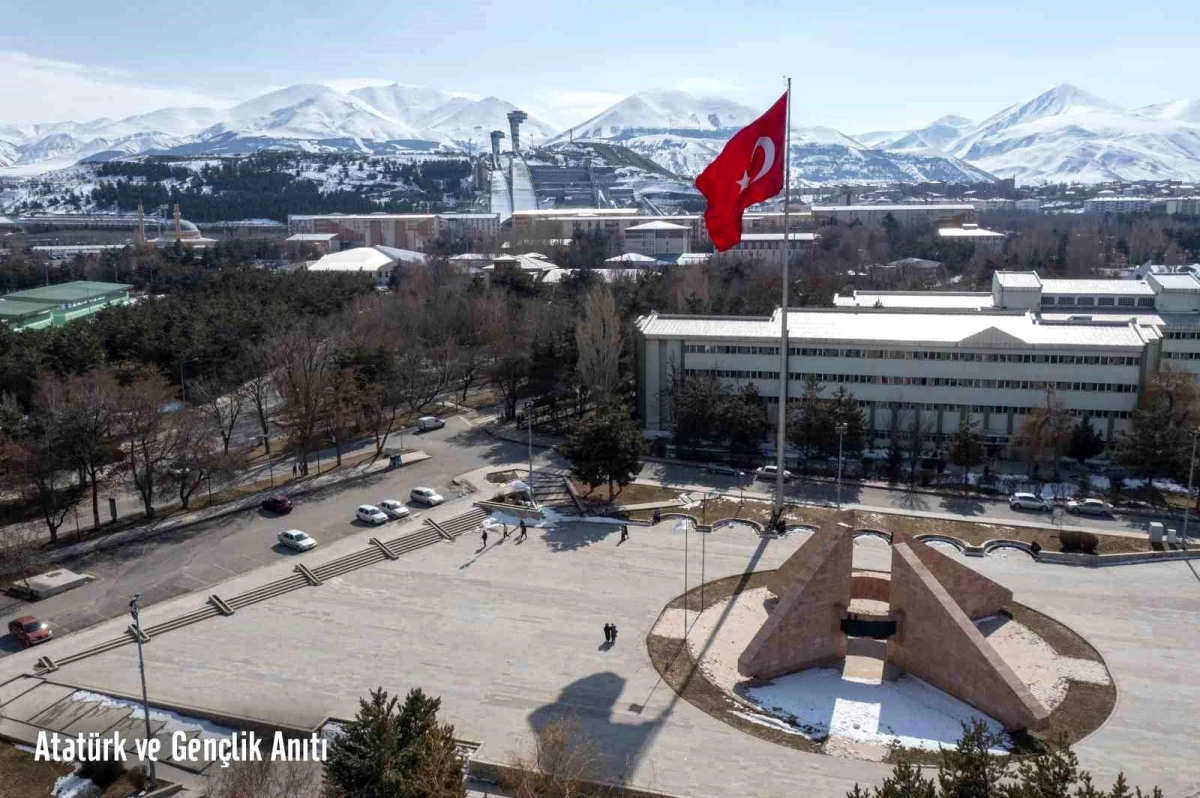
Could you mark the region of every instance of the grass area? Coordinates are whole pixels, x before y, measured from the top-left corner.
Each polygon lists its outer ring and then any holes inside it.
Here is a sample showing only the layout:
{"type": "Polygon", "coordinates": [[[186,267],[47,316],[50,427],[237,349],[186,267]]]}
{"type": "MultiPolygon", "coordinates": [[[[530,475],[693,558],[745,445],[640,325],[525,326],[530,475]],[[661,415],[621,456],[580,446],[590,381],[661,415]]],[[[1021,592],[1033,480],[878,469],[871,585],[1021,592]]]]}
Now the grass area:
{"type": "MultiPolygon", "coordinates": [[[[854,524],[856,529],[877,529],[882,531],[914,534],[937,534],[955,537],[972,546],[978,546],[989,540],[1002,538],[1030,543],[1037,542],[1044,550],[1057,552],[1061,550],[1057,529],[1017,527],[996,524],[857,511],[854,524]]],[[[1141,552],[1152,550],[1148,539],[1111,535],[1097,534],[1100,541],[1097,554],[1141,552]]]]}
{"type": "MultiPolygon", "coordinates": [[[[677,499],[684,493],[679,490],[656,485],[632,483],[622,488],[616,488],[613,505],[616,509],[622,506],[654,502],[669,502],[677,499]]],[[[608,505],[608,490],[607,485],[598,486],[594,489],[573,479],[572,485],[577,494],[585,503],[597,505],[608,505]]]]}
{"type": "MultiPolygon", "coordinates": [[[[19,749],[12,745],[3,742],[0,746],[0,798],[46,798],[51,795],[57,779],[73,772],[74,768],[70,765],[56,762],[36,760],[33,754],[19,749]]],[[[132,783],[124,775],[100,794],[99,798],[124,798],[137,793],[132,783]]],[[[160,780],[160,787],[168,784],[160,780]]]]}

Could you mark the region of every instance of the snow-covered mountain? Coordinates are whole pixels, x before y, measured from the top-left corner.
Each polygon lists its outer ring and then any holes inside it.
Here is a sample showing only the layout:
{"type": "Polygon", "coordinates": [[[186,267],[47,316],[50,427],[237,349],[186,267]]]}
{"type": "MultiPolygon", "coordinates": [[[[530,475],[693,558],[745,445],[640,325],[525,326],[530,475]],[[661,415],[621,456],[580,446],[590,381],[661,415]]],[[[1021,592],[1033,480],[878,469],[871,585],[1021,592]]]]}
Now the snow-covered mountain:
{"type": "MultiPolygon", "coordinates": [[[[919,129],[874,131],[851,137],[826,127],[794,127],[791,154],[794,180],[801,184],[914,182],[928,180],[967,182],[1013,176],[1020,182],[1164,179],[1200,180],[1200,100],[1180,100],[1128,110],[1067,84],[1005,109],[977,124],[949,115],[919,129]]],[[[491,129],[508,130],[506,114],[516,106],[494,96],[477,99],[435,89],[397,84],[356,89],[345,93],[320,85],[297,85],[274,91],[230,108],[166,108],[133,117],[0,126],[0,176],[39,173],[90,158],[103,159],[141,154],[224,155],[268,149],[376,153],[485,150],[491,129]]],[[[714,158],[731,135],[765,111],[722,98],[702,97],[679,91],[654,89],[633,94],[589,119],[559,133],[532,116],[522,126],[522,141],[531,145],[587,140],[617,142],[680,175],[695,176],[714,158]]]]}
{"type": "MultiPolygon", "coordinates": [[[[570,136],[577,140],[604,140],[619,143],[679,175],[695,176],[715,158],[731,135],[763,112],[724,99],[697,97],[678,91],[654,90],[631,95],[598,115],[552,139],[552,143],[563,142],[570,136]]],[[[800,185],[818,186],[834,183],[904,183],[940,180],[950,182],[992,182],[993,176],[940,152],[887,152],[869,147],[829,127],[793,127],[790,153],[793,180],[800,185]]]]}
{"type": "Polygon", "coordinates": [[[1111,180],[1200,179],[1200,129],[1181,120],[1189,113],[1189,103],[1169,103],[1148,113],[1128,110],[1070,85],[1057,86],[1021,103],[1009,107],[967,130],[953,148],[954,155],[1002,177],[1015,177],[1019,182],[1054,181],[1098,182],[1111,180]]]}

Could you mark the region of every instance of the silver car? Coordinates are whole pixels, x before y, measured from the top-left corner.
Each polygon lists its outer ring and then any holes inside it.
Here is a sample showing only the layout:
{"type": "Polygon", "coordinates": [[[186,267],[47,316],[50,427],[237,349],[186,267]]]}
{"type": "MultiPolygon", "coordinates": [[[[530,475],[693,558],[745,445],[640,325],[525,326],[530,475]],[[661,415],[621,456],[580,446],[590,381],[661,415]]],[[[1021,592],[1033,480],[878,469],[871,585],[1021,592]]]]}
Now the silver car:
{"type": "Polygon", "coordinates": [[[363,505],[358,507],[355,514],[357,519],[366,523],[377,525],[385,523],[389,520],[389,516],[377,507],[372,505],[363,505]]]}
{"type": "Polygon", "coordinates": [[[309,551],[317,545],[316,541],[301,530],[292,529],[279,532],[277,538],[280,544],[289,548],[302,552],[309,551]]]}
{"type": "Polygon", "coordinates": [[[1112,505],[1099,499],[1085,499],[1069,501],[1067,505],[1067,511],[1074,514],[1078,514],[1104,516],[1108,516],[1112,515],[1112,505]]]}
{"type": "Polygon", "coordinates": [[[378,508],[392,518],[402,518],[407,517],[410,513],[409,508],[403,503],[394,499],[384,499],[377,504],[378,508]]]}
{"type": "Polygon", "coordinates": [[[1050,511],[1052,508],[1049,502],[1035,494],[1024,492],[1018,492],[1011,495],[1009,503],[1011,508],[1015,510],[1050,511]]]}

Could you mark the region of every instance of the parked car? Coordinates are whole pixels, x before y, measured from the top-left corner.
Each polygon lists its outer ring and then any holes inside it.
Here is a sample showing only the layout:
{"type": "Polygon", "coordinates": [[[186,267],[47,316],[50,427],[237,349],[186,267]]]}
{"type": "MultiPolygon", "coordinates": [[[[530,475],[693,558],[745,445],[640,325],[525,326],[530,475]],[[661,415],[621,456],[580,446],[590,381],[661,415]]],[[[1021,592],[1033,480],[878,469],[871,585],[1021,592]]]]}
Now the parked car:
{"type": "Polygon", "coordinates": [[[1019,509],[1037,511],[1052,511],[1052,506],[1045,499],[1035,494],[1024,492],[1018,492],[1012,494],[1009,502],[1012,509],[1017,510],[1019,509]]]}
{"type": "MultiPolygon", "coordinates": [[[[777,477],[777,465],[765,465],[755,470],[756,479],[767,481],[774,481],[777,477]]],[[[785,468],[783,477],[785,482],[793,479],[793,474],[785,468]]]]}
{"type": "Polygon", "coordinates": [[[1084,499],[1082,500],[1072,500],[1067,503],[1067,511],[1074,514],[1099,515],[1112,515],[1112,505],[1100,499],[1084,499]]]}
{"type": "Polygon", "coordinates": [[[281,531],[277,536],[279,543],[286,547],[302,552],[312,550],[318,543],[306,533],[300,530],[292,529],[281,531]]]}
{"type": "Polygon", "coordinates": [[[397,500],[391,499],[386,499],[381,501],[377,505],[381,511],[385,513],[392,518],[403,518],[409,515],[409,508],[403,503],[397,500]]]}
{"type": "Polygon", "coordinates": [[[418,419],[417,425],[419,430],[426,431],[443,428],[446,422],[442,418],[434,416],[426,416],[418,419]]]}
{"type": "Polygon", "coordinates": [[[431,488],[423,487],[418,487],[411,490],[410,495],[410,500],[432,506],[443,503],[445,500],[443,496],[431,488]]]}
{"type": "Polygon", "coordinates": [[[389,519],[389,515],[385,513],[379,508],[372,505],[362,505],[357,508],[355,515],[358,520],[375,525],[386,523],[389,519]]]}
{"type": "Polygon", "coordinates": [[[30,615],[17,618],[11,621],[8,626],[8,630],[11,635],[22,642],[27,648],[51,640],[52,634],[47,624],[30,615]]]}
{"type": "Polygon", "coordinates": [[[288,496],[281,494],[275,494],[262,502],[261,507],[265,511],[277,514],[286,514],[291,512],[293,508],[293,504],[288,496]]]}

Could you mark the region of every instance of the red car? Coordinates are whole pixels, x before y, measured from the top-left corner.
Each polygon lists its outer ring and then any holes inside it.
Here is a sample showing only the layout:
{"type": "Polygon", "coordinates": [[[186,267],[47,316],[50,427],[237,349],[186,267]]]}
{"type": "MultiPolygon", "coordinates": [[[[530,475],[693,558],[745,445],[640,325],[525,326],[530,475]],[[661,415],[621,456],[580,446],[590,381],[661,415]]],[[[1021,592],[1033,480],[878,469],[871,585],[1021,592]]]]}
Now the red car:
{"type": "Polygon", "coordinates": [[[8,627],[9,633],[23,642],[26,648],[51,640],[52,634],[47,624],[32,616],[24,616],[15,619],[10,622],[8,627]]]}
{"type": "Polygon", "coordinates": [[[266,511],[277,514],[286,514],[291,512],[293,508],[292,502],[286,495],[280,494],[276,494],[263,501],[261,507],[266,511]]]}

